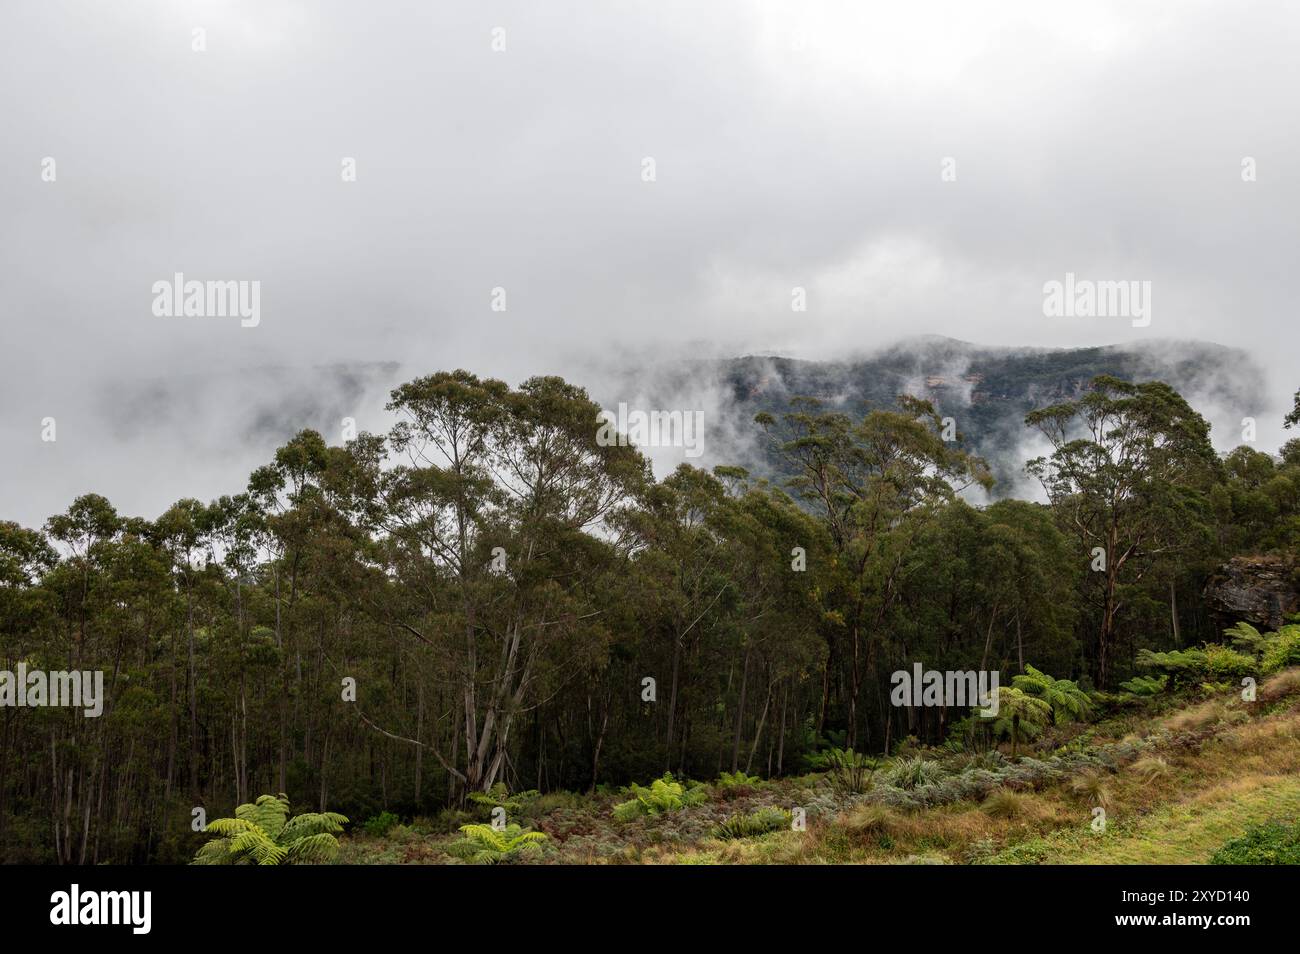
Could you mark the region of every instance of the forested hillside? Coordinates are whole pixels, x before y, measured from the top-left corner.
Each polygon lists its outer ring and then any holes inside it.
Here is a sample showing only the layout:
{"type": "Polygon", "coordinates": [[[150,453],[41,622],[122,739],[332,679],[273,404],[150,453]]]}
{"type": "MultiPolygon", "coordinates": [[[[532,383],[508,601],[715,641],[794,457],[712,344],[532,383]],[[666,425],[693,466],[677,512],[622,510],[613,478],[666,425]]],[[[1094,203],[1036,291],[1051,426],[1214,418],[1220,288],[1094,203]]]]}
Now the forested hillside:
{"type": "Polygon", "coordinates": [[[957,422],[967,448],[982,456],[999,480],[992,493],[997,497],[1022,496],[1029,486],[1022,479],[1027,434],[1023,417],[1035,408],[1077,398],[1097,375],[1109,375],[1132,381],[1163,380],[1194,402],[1202,413],[1236,429],[1243,417],[1257,417],[1265,404],[1262,372],[1243,351],[1203,342],[1171,341],[1080,348],[1038,349],[982,346],[938,335],[913,337],[869,354],[832,361],[768,356],[749,356],[720,361],[685,362],[644,377],[648,399],[657,406],[675,406],[681,395],[697,394],[705,381],[724,396],[717,410],[738,433],[731,453],[746,458],[755,472],[789,477],[776,455],[748,444],[746,426],[757,412],[781,413],[795,396],[815,397],[832,407],[857,415],[864,408],[889,408],[898,394],[907,393],[930,400],[941,417],[950,416],[957,422]]]}
{"type": "MultiPolygon", "coordinates": [[[[5,861],[186,862],[203,840],[190,825],[197,806],[213,819],[265,793],[285,793],[292,804],[363,820],[387,811],[406,817],[460,810],[522,790],[588,792],[656,779],[779,779],[819,770],[862,786],[869,756],[945,748],[973,772],[1015,763],[1048,728],[1118,716],[1126,707],[1197,688],[1220,693],[1300,663],[1300,627],[1262,633],[1209,614],[1201,590],[1229,557],[1272,554],[1292,581],[1300,533],[1300,440],[1274,457],[1245,446],[1216,456],[1205,420],[1169,385],[1103,376],[1030,410],[1023,426],[1051,450],[1027,465],[1051,504],[1005,499],[981,509],[962,502],[962,488],[991,483],[986,463],[949,438],[933,404],[907,395],[860,415],[810,398],[764,408],[752,426],[788,481],[760,481],[739,467],[684,468],[657,482],[637,448],[597,441],[596,406],[582,389],[556,378],[535,378],[516,388],[459,371],[422,377],[392,391],[393,430],[335,446],[304,430],[250,476],[246,489],[211,502],[183,499],[154,519],[118,513],[107,498],[84,495],[40,528],[0,522],[0,646],[7,669],[104,670],[104,714],[89,719],[77,708],[0,708],[0,852],[5,861]],[[1003,717],[984,724],[966,708],[893,705],[890,674],[920,664],[931,670],[1000,671],[1003,717]]],[[[689,804],[693,787],[631,790],[630,819],[660,797],[689,804]]],[[[936,776],[890,783],[905,792],[939,781],[936,776]]],[[[896,820],[874,820],[871,830],[907,834],[896,820]]]]}

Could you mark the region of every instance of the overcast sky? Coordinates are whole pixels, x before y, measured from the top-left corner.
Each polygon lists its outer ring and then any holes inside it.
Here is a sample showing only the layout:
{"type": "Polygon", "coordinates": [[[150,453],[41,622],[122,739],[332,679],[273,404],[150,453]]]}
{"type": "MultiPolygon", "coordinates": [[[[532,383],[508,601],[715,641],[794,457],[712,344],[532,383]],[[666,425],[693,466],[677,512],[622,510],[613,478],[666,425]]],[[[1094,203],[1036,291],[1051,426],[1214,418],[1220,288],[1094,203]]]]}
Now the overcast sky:
{"type": "Polygon", "coordinates": [[[85,491],[102,492],[124,511],[153,517],[176,498],[230,493],[295,428],[348,415],[378,427],[385,389],[397,379],[459,366],[517,381],[532,373],[559,373],[595,388],[644,350],[699,355],[771,351],[810,357],[838,356],[925,332],[990,344],[1068,346],[1166,338],[1202,339],[1243,348],[1263,365],[1274,406],[1260,410],[1260,446],[1277,447],[1277,421],[1300,380],[1292,289],[1300,246],[1299,5],[1285,2],[733,2],[244,2],[8,0],[0,12],[0,516],[35,525],[85,491]],[[1044,317],[1043,284],[1069,272],[1083,279],[1151,281],[1151,321],[1044,317]],[[261,282],[260,320],[155,317],[152,284],[178,272],[190,279],[261,282]],[[807,312],[791,312],[793,287],[807,289],[807,312]],[[56,418],[57,441],[41,441],[44,417],[56,418]],[[495,287],[506,289],[506,311],[491,310],[495,287]],[[344,157],[355,159],[356,182],[341,175],[344,157]],[[1245,158],[1253,158],[1257,181],[1242,181],[1245,158]]]}

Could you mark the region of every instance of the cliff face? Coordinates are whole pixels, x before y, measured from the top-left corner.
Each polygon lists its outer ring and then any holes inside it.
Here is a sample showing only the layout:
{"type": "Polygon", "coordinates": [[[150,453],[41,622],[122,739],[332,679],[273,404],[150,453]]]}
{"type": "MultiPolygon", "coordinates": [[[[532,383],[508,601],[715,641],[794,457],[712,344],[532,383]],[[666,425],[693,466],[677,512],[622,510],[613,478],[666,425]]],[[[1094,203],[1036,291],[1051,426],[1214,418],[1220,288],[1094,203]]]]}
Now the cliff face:
{"type": "Polygon", "coordinates": [[[1300,612],[1300,585],[1297,581],[1296,568],[1279,557],[1234,557],[1220,568],[1207,583],[1204,594],[1207,606],[1212,612],[1229,623],[1244,620],[1262,628],[1277,629],[1294,613],[1300,612]]]}

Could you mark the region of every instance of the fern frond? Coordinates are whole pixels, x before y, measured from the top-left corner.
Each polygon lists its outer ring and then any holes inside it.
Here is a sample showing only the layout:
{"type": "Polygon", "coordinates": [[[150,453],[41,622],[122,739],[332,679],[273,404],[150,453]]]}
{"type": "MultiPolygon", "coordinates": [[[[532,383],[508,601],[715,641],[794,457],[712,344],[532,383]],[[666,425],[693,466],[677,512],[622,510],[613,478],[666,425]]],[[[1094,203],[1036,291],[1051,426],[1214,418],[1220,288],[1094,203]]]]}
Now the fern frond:
{"type": "Polygon", "coordinates": [[[275,840],[278,844],[286,845],[298,838],[303,838],[322,833],[336,834],[342,832],[342,825],[328,814],[307,813],[293,817],[286,823],[275,840]]]}
{"type": "Polygon", "coordinates": [[[206,831],[225,837],[233,837],[254,830],[261,830],[256,824],[243,818],[221,818],[212,820],[206,827],[206,831]]]}
{"type": "Polygon", "coordinates": [[[272,838],[276,837],[284,825],[289,812],[289,800],[282,794],[278,796],[265,795],[259,796],[255,803],[241,805],[236,808],[236,817],[254,823],[272,838]]]}
{"type": "Polygon", "coordinates": [[[193,862],[197,864],[243,864],[276,865],[288,863],[319,863],[333,860],[339,849],[336,835],[349,820],[344,816],[334,812],[305,813],[289,820],[290,803],[285,795],[262,795],[255,802],[237,806],[234,818],[215,819],[207,825],[207,831],[218,836],[198,849],[193,862]]]}
{"type": "Polygon", "coordinates": [[[231,838],[216,838],[200,847],[192,863],[198,865],[225,865],[234,864],[236,860],[230,849],[231,838]]]}
{"type": "Polygon", "coordinates": [[[339,841],[330,833],[323,832],[298,838],[286,848],[286,859],[291,863],[307,863],[318,864],[332,862],[339,852],[339,841]]]}

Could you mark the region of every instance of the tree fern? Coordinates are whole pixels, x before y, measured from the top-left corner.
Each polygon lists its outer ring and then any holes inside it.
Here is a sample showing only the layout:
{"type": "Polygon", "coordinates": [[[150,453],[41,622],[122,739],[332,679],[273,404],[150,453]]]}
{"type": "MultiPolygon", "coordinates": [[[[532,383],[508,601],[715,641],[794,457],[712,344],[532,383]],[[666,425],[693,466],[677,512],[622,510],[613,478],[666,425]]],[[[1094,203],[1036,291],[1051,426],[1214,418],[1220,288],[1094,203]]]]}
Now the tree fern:
{"type": "Polygon", "coordinates": [[[1009,736],[1012,743],[1012,756],[1016,757],[1021,739],[1036,739],[1051,718],[1052,710],[1048,703],[1015,687],[1003,687],[996,689],[999,714],[993,725],[994,736],[1009,736]]]}
{"type": "Polygon", "coordinates": [[[1168,680],[1166,676],[1141,675],[1120,683],[1120,689],[1127,693],[1137,696],[1151,696],[1163,692],[1168,680]]]}
{"type": "Polygon", "coordinates": [[[469,794],[469,799],[475,803],[491,809],[499,807],[504,809],[508,815],[514,815],[520,813],[528,802],[540,796],[540,792],[536,790],[528,790],[511,795],[506,785],[499,782],[486,792],[473,792],[469,794]]]}
{"type": "Polygon", "coordinates": [[[1247,622],[1242,621],[1237,623],[1232,627],[1223,630],[1223,634],[1229,638],[1233,647],[1253,654],[1258,653],[1265,638],[1256,628],[1247,622]]]}
{"type": "Polygon", "coordinates": [[[522,828],[516,823],[499,830],[488,824],[469,824],[460,827],[464,838],[448,847],[449,853],[478,864],[494,864],[499,862],[515,860],[524,856],[538,853],[547,837],[544,833],[522,828]]]}
{"type": "Polygon", "coordinates": [[[302,814],[289,819],[290,805],[287,795],[262,795],[254,802],[237,806],[234,818],[217,818],[207,825],[206,832],[218,836],[202,846],[196,854],[193,863],[202,865],[243,864],[273,865],[286,864],[327,863],[336,857],[339,847],[336,835],[348,821],[345,816],[331,812],[302,814]]]}
{"type": "Polygon", "coordinates": [[[1054,678],[1028,665],[1024,674],[1014,676],[1012,681],[1013,687],[1042,700],[1050,707],[1053,724],[1060,724],[1065,721],[1079,721],[1091,711],[1091,702],[1084,691],[1071,680],[1054,678]]]}

